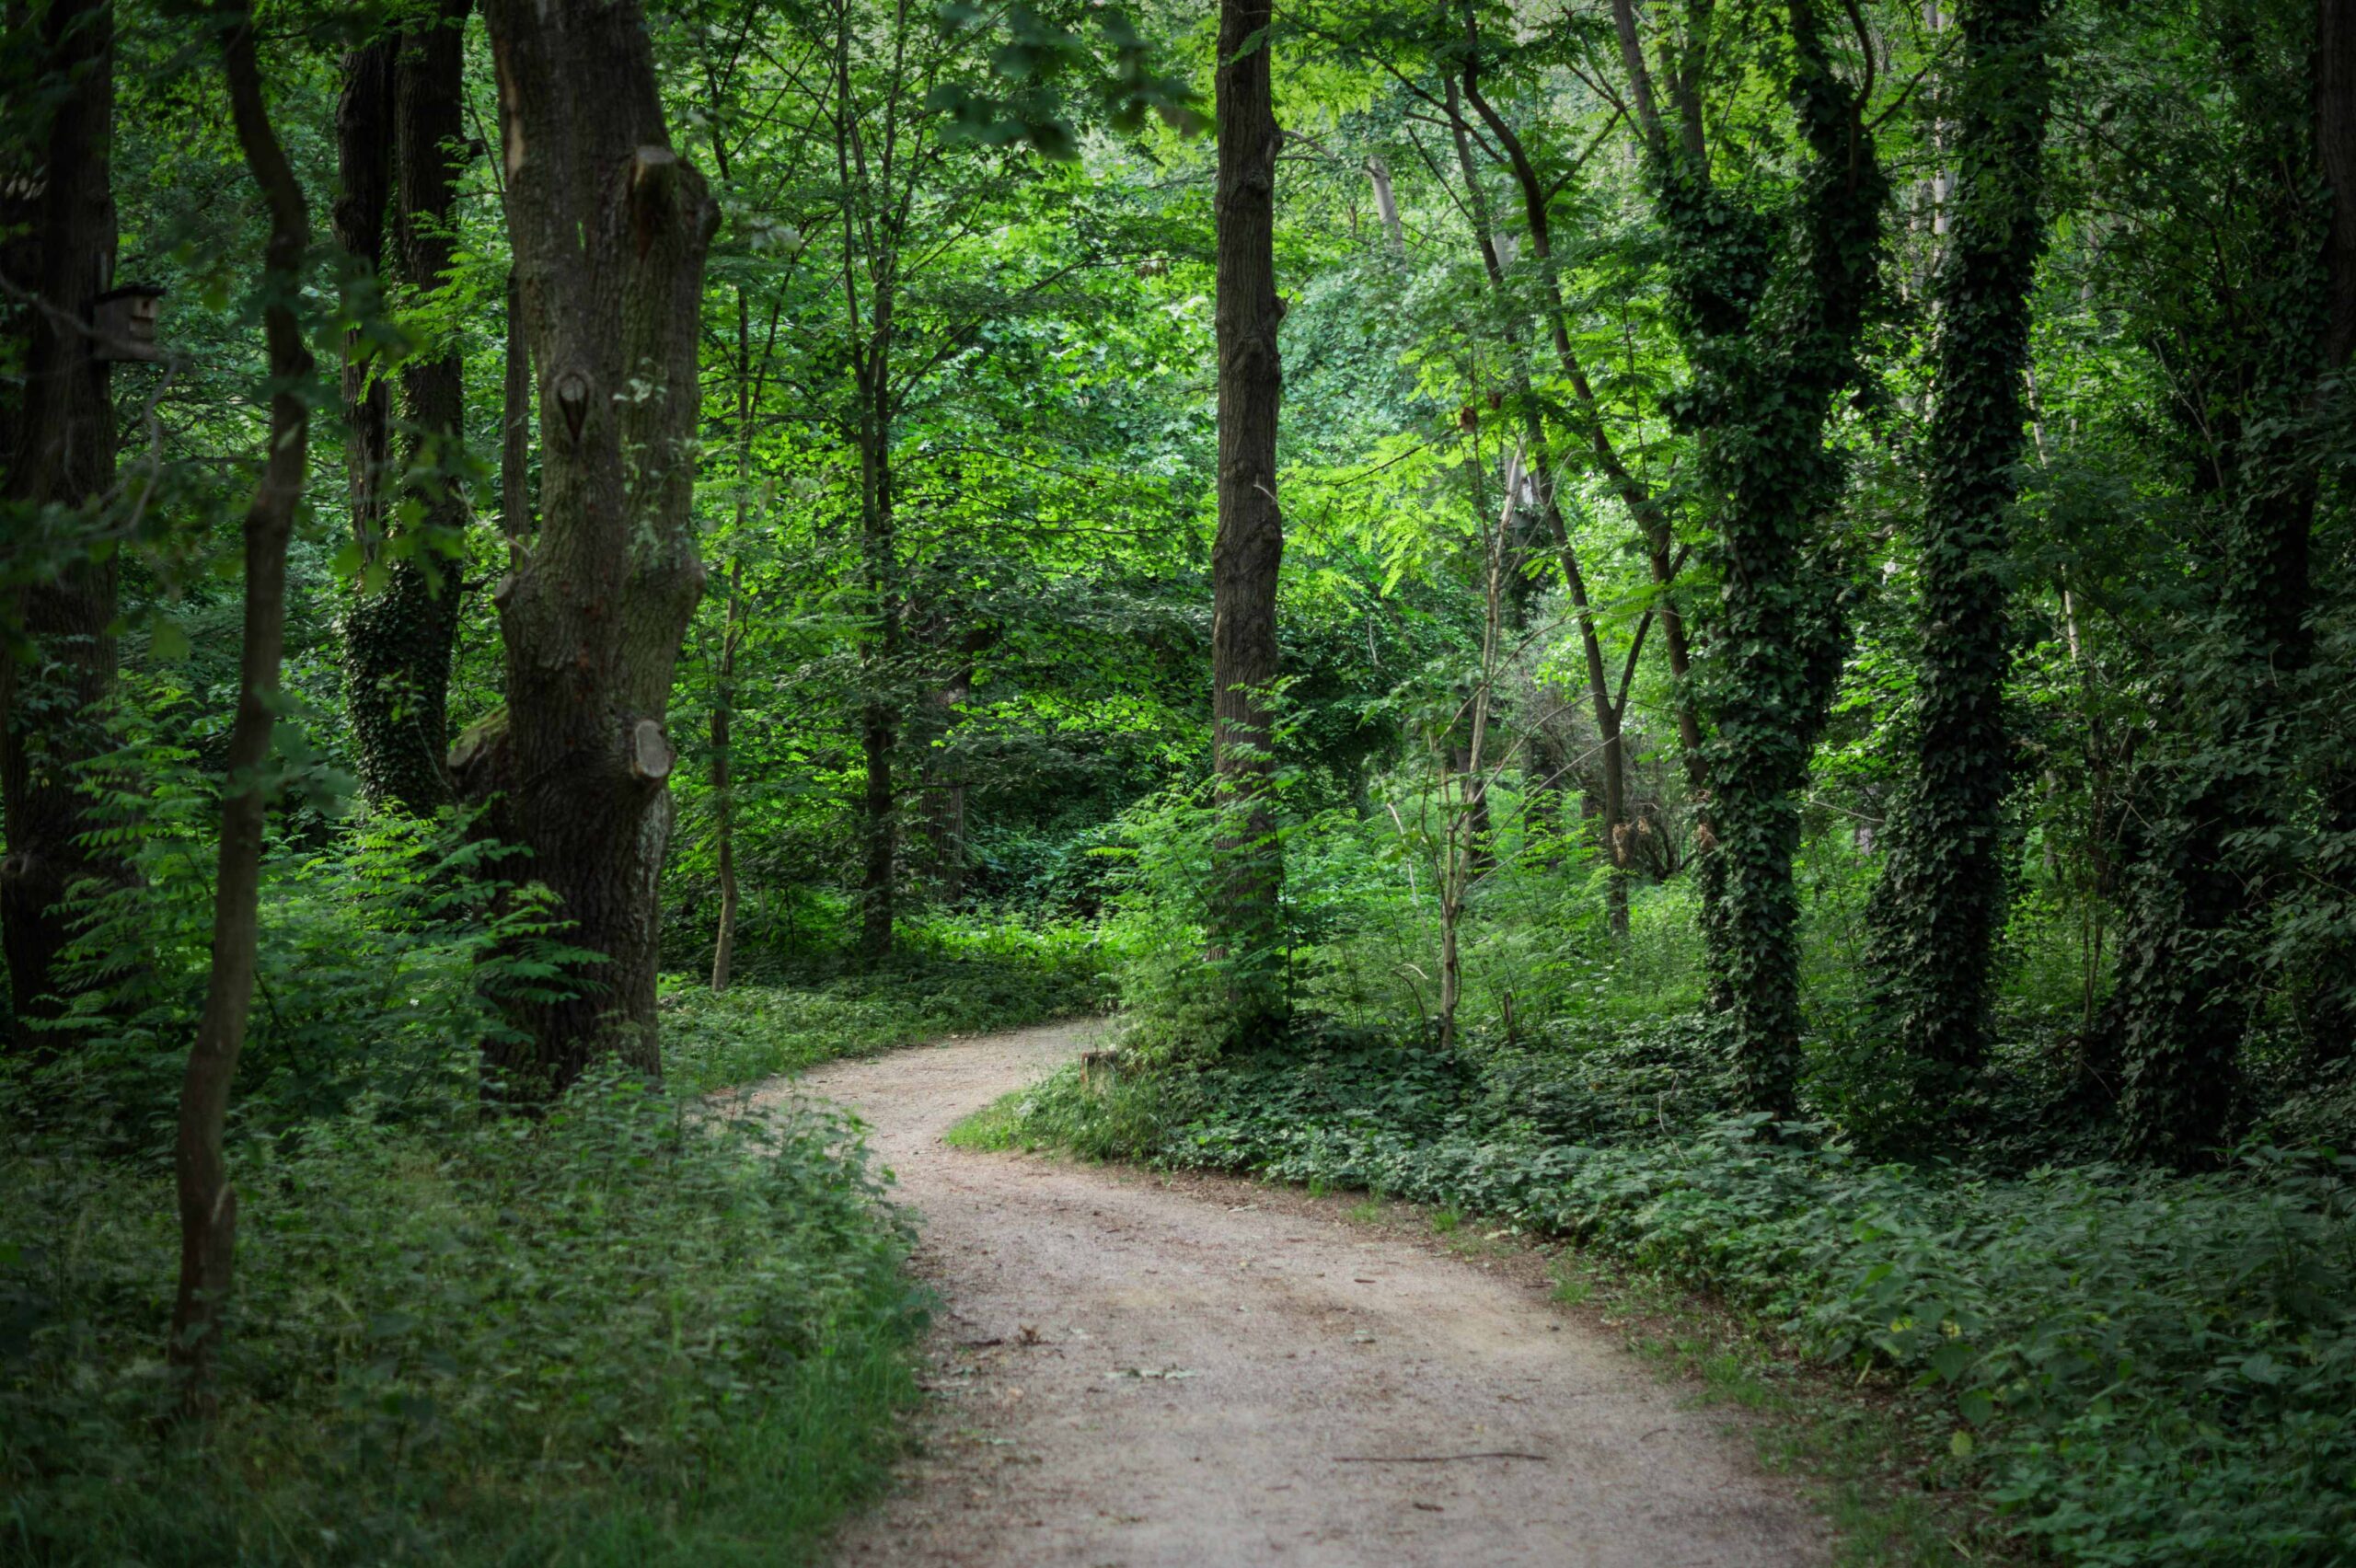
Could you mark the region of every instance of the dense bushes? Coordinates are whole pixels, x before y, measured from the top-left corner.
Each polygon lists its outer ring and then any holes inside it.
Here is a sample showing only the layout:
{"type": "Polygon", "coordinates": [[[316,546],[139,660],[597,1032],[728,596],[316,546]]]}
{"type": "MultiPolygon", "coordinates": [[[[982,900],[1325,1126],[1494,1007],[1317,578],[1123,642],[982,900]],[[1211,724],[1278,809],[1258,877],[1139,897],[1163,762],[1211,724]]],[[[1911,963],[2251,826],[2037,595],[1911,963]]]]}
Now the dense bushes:
{"type": "Polygon", "coordinates": [[[168,1147],[179,1071],[205,979],[212,793],[185,752],[133,732],[109,783],[109,811],[140,879],[81,906],[73,965],[96,978],[41,1057],[0,1057],[0,1560],[51,1563],[798,1562],[891,1456],[894,1411],[914,1394],[906,1352],[922,1309],[900,1266],[907,1240],[848,1124],[810,1114],[743,1121],[714,1108],[704,1092],[939,1033],[999,1028],[1100,1006],[1100,967],[1088,933],[949,921],[914,930],[899,961],[871,974],[811,970],[801,988],[670,989],[664,1010],[667,1090],[596,1076],[536,1118],[489,1114],[480,1096],[481,1044],[502,1028],[501,991],[568,985],[574,952],[531,891],[508,885],[519,863],[456,823],[295,821],[266,856],[257,1008],[230,1113],[230,1162],[239,1193],[238,1270],[217,1378],[223,1412],[208,1430],[168,1432],[164,1347],[178,1239],[168,1147]]]}
{"type": "Polygon", "coordinates": [[[1954,1453],[1980,1466],[2006,1518],[2065,1562],[2105,1565],[2326,1563],[2356,1555],[2356,1159],[2254,1148],[2228,1173],[2186,1179],[2099,1164],[2043,1168],[2013,1177],[1869,1163],[1836,1143],[1761,1140],[1756,1119],[1719,1114],[1727,1086],[1700,1032],[1667,1029],[1591,1050],[1438,1052],[1357,1035],[1136,1081],[1098,1101],[1068,1076],[1050,1081],[1001,1118],[997,1136],[1385,1193],[1569,1237],[1721,1296],[1783,1331],[1800,1354],[1913,1389],[1951,1422],[1954,1453]]]}
{"type": "Polygon", "coordinates": [[[176,1243],[168,1172],[24,1145],[0,1162],[0,1536],[11,1560],[58,1563],[496,1562],[707,1562],[795,1560],[888,1455],[890,1411],[911,1392],[901,1352],[918,1309],[897,1267],[904,1246],[846,1129],[816,1117],[773,1124],[713,1120],[624,1082],[588,1083],[538,1124],[470,1119],[430,1131],[349,1116],[239,1144],[240,1268],[220,1374],[223,1415],[204,1438],[158,1439],[152,1423],[169,1402],[160,1355],[176,1243]]]}

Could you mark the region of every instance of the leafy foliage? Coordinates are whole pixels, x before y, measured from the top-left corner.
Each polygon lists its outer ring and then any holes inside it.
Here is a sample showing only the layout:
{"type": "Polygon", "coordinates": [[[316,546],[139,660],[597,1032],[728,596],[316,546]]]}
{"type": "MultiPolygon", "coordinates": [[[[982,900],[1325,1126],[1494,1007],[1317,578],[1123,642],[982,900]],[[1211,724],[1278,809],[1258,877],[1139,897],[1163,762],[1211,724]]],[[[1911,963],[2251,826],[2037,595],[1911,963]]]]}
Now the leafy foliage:
{"type": "Polygon", "coordinates": [[[1347,1035],[1310,1041],[1287,1053],[1128,1082],[1100,1100],[1068,1072],[1023,1095],[988,1132],[992,1139],[1218,1170],[1414,1201],[1572,1239],[1722,1296],[1775,1329],[1800,1353],[1912,1396],[1943,1422],[2012,1527],[2067,1563],[2320,1563],[2356,1550],[2356,1220],[2350,1159],[2251,1147],[2230,1172],[2185,1179],[2098,1165],[2043,1169],[2017,1177],[1874,1164],[1837,1143],[1808,1147],[1762,1137],[1761,1116],[1727,1114],[1735,1087],[1698,1021],[1579,1049],[1445,1051],[1347,1035]]]}

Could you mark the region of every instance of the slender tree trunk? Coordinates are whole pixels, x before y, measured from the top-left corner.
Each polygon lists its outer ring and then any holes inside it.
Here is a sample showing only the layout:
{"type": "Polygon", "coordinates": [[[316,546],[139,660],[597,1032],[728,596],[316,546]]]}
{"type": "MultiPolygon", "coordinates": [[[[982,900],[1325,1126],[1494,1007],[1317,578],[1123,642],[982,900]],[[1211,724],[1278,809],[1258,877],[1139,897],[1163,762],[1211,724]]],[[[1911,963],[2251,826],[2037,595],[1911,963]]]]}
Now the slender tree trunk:
{"type": "MultiPolygon", "coordinates": [[[[115,679],[116,570],[112,559],[78,546],[52,578],[25,589],[12,607],[35,656],[29,663],[0,648],[0,809],[8,851],[0,863],[0,945],[9,974],[15,1047],[40,1051],[47,1042],[30,1025],[56,1014],[65,984],[56,966],[72,932],[60,903],[85,878],[119,883],[132,874],[119,854],[83,843],[97,824],[74,776],[75,767],[109,744],[98,713],[115,679]]],[[[30,340],[23,372],[29,392],[17,414],[4,496],[17,507],[96,513],[114,483],[116,428],[109,365],[89,329],[94,300],[112,286],[118,237],[110,175],[113,100],[113,12],[105,0],[53,0],[40,25],[46,68],[62,91],[43,149],[44,189],[31,218],[40,256],[38,275],[21,281],[39,297],[26,314],[30,340]]]]}
{"type": "Polygon", "coordinates": [[[1403,259],[1406,252],[1403,221],[1397,202],[1392,173],[1387,164],[1378,156],[1369,156],[1364,167],[1369,179],[1380,219],[1394,257],[1403,259]]]}
{"type": "Polygon", "coordinates": [[[1276,602],[1283,548],[1282,519],[1276,494],[1276,452],[1282,380],[1273,250],[1275,166],[1280,137],[1273,111],[1268,0],[1221,0],[1216,85],[1218,137],[1216,326],[1218,357],[1218,522],[1213,554],[1213,706],[1216,771],[1228,820],[1222,830],[1217,891],[1208,921],[1213,949],[1225,956],[1238,1030],[1250,1033],[1280,1018],[1285,1010],[1280,902],[1283,870],[1273,795],[1274,716],[1268,693],[1280,669],[1276,602]]]}
{"type": "MultiPolygon", "coordinates": [[[[962,897],[966,867],[966,778],[954,738],[974,686],[975,669],[970,662],[957,668],[930,699],[935,716],[930,729],[937,739],[926,792],[927,832],[930,842],[936,896],[950,904],[962,897]]],[[[969,633],[964,649],[968,661],[986,644],[986,638],[969,633]]]]}
{"type": "MultiPolygon", "coordinates": [[[[1518,133],[1487,101],[1479,89],[1480,57],[1477,34],[1470,34],[1465,60],[1464,92],[1505,152],[1518,189],[1544,294],[1548,328],[1558,363],[1586,414],[1597,463],[1639,527],[1664,592],[1674,575],[1668,516],[1657,499],[1620,457],[1569,336],[1568,314],[1553,254],[1546,191],[1518,133]]],[[[1560,504],[1553,462],[1546,450],[1520,343],[1519,323],[1510,326],[1518,398],[1523,408],[1546,521],[1559,555],[1579,629],[1591,711],[1598,730],[1603,799],[1600,847],[1607,859],[1607,917],[1615,940],[1628,932],[1626,770],[1623,715],[1611,697],[1594,611],[1560,504]]],[[[1451,82],[1449,94],[1459,161],[1473,203],[1477,229],[1488,226],[1464,125],[1455,107],[1456,86],[1451,82]]],[[[1483,245],[1493,294],[1505,309],[1506,282],[1494,244],[1483,245]]],[[[1679,618],[1674,638],[1665,639],[1672,651],[1672,664],[1684,654],[1682,621],[1679,618]]],[[[1681,718],[1689,710],[1680,674],[1678,702],[1681,718]]]]}
{"type": "MultiPolygon", "coordinates": [[[[863,672],[868,688],[860,712],[860,740],[864,771],[862,818],[864,853],[860,902],[859,955],[871,965],[888,957],[893,950],[896,899],[899,819],[893,766],[898,725],[892,690],[897,679],[901,610],[897,588],[897,543],[892,484],[889,413],[883,370],[872,369],[861,379],[862,565],[874,627],[869,634],[863,672]]],[[[889,323],[888,294],[878,298],[878,323],[889,323]]],[[[888,326],[878,325],[877,339],[888,343],[888,326]]]]}
{"type": "Polygon", "coordinates": [[[690,516],[699,395],[697,358],[703,263],[718,213],[702,178],[670,148],[644,19],[632,0],[491,0],[486,8],[501,99],[507,213],[541,409],[542,521],[525,561],[502,587],[508,710],[485,781],[506,794],[503,829],[532,852],[531,871],[549,888],[577,945],[603,955],[565,999],[509,999],[529,1045],[496,1062],[525,1092],[559,1090],[607,1051],[649,1078],[660,1074],[654,999],[659,925],[658,882],[673,821],[666,711],[677,651],[704,582],[690,516]]]}
{"type": "Polygon", "coordinates": [[[734,855],[732,738],[731,732],[741,597],[741,558],[731,559],[725,605],[718,683],[710,725],[717,863],[720,902],[710,988],[716,994],[726,991],[730,984],[739,900],[734,855]]]}
{"type": "MultiPolygon", "coordinates": [[[[734,861],[732,725],[742,586],[742,557],[732,556],[722,617],[722,649],[710,729],[717,867],[721,898],[710,980],[713,993],[725,992],[730,983],[739,900],[734,861]]],[[[741,283],[735,290],[737,356],[735,533],[740,541],[746,528],[751,466],[752,412],[755,395],[747,298],[741,283]]],[[[715,127],[712,143],[722,180],[727,179],[724,144],[715,127]]]]}
{"type": "MultiPolygon", "coordinates": [[[[2040,162],[2050,77],[2044,56],[2045,0],[1964,0],[1958,13],[1963,56],[1954,155],[1959,167],[1946,248],[1937,276],[1936,387],[1929,428],[1930,468],[1923,528],[1915,775],[1897,814],[1875,908],[1874,982],[1899,1042],[1952,1087],[1980,1067],[1989,1044],[1991,972],[2005,905],[2002,809],[2012,762],[2002,703],[2009,645],[2005,574],[2018,466],[2023,458],[2032,285],[2042,244],[2040,162]]],[[[1939,1115],[1935,1093],[1923,1108],[1939,1115]]]]}
{"type": "MultiPolygon", "coordinates": [[[[378,806],[422,814],[450,802],[455,793],[445,764],[447,678],[461,603],[458,564],[444,558],[465,528],[468,508],[456,474],[462,450],[463,367],[455,353],[409,360],[388,377],[398,384],[405,432],[398,461],[391,451],[387,372],[355,358],[344,366],[344,399],[352,431],[352,525],[366,571],[343,624],[346,698],[364,795],[378,806]],[[410,536],[398,540],[396,497],[406,490],[422,511],[410,536]]],[[[437,287],[450,268],[456,179],[450,149],[463,133],[463,26],[471,0],[443,0],[398,35],[348,54],[338,130],[344,193],[335,211],[339,242],[382,276],[396,275],[421,292],[437,287]],[[385,225],[390,208],[394,266],[386,267],[385,225]]]]}
{"type": "Polygon", "coordinates": [[[214,1398],[208,1374],[217,1348],[234,1256],[237,1201],[226,1170],[223,1138],[227,1102],[246,1031],[256,972],[259,882],[267,798],[263,777],[269,760],[283,640],[287,547],[306,478],[308,409],[302,385],[313,366],[295,306],[310,225],[305,198],[267,116],[249,9],[232,2],[223,48],[236,133],[247,164],[271,213],[262,282],[271,384],[270,437],[262,478],[244,523],[245,589],[238,704],[229,740],[217,870],[211,970],[204,1004],[184,1076],[175,1159],[182,1255],[167,1355],[182,1375],[182,1409],[190,1415],[210,1415],[214,1398]]]}

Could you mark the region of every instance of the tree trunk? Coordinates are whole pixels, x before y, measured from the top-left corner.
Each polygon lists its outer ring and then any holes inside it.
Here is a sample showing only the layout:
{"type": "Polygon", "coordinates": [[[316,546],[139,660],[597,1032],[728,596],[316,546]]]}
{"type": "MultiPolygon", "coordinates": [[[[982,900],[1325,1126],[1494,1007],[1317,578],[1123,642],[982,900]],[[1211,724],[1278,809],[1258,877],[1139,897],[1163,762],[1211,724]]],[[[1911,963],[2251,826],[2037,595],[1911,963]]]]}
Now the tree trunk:
{"type": "MultiPolygon", "coordinates": [[[[963,895],[966,866],[966,781],[962,757],[953,741],[973,689],[976,670],[970,661],[957,669],[931,698],[933,746],[930,755],[939,761],[930,766],[926,792],[926,815],[936,896],[945,904],[953,903],[963,895]]],[[[978,630],[966,635],[964,651],[969,661],[988,642],[978,630]]]]}
{"type": "MultiPolygon", "coordinates": [[[[453,786],[445,766],[447,685],[461,603],[461,563],[446,558],[462,536],[470,509],[456,476],[462,455],[463,367],[456,353],[405,361],[398,372],[404,432],[398,483],[422,509],[411,537],[395,542],[391,499],[398,482],[386,463],[382,384],[370,394],[376,409],[366,507],[355,505],[354,526],[368,576],[345,615],[346,690],[363,793],[375,805],[425,814],[453,801],[453,786]]],[[[387,50],[383,74],[389,85],[394,236],[398,276],[420,293],[438,286],[451,267],[456,173],[447,149],[463,133],[463,27],[471,0],[441,0],[394,40],[361,52],[362,58],[387,50]]],[[[382,158],[385,143],[381,125],[363,156],[382,158]]],[[[370,218],[381,229],[383,196],[370,218]]],[[[346,401],[353,398],[347,367],[346,401]]]]}
{"type": "Polygon", "coordinates": [[[501,465],[502,528],[510,544],[510,569],[520,570],[525,558],[522,548],[536,531],[536,516],[531,499],[529,474],[534,387],[527,339],[523,321],[520,272],[512,265],[507,275],[505,293],[501,465]]]}
{"type": "MultiPolygon", "coordinates": [[[[860,741],[864,772],[862,808],[863,859],[860,894],[859,957],[869,965],[884,961],[893,951],[896,901],[898,815],[893,763],[898,730],[892,689],[898,677],[900,605],[897,591],[897,546],[891,469],[890,422],[884,381],[888,365],[888,326],[878,326],[880,368],[862,371],[859,388],[861,404],[862,567],[873,626],[867,637],[862,663],[866,690],[860,714],[860,741]]],[[[888,293],[878,297],[878,322],[889,323],[888,293]]]]}
{"type": "Polygon", "coordinates": [[[2222,517],[2208,564],[2215,588],[2213,614],[2183,684],[2193,713],[2167,809],[2150,834],[2121,951],[2125,1068],[2121,1108],[2128,1153],[2189,1170],[2212,1165],[2246,1125],[2251,1107],[2241,1057],[2245,1040],[2266,998],[2260,928],[2287,885],[2301,873],[2278,830],[2301,793],[2292,701],[2312,658],[2310,549],[2321,484],[2312,433],[2339,366],[2350,256],[2342,248],[2350,224],[2339,195],[2356,154],[2350,143],[2356,40],[2343,0],[2319,0],[2306,115],[2269,124],[2262,164],[2272,177],[2256,217],[2279,232],[2267,266],[2233,281],[2252,296],[2266,334],[2234,345],[2246,393],[2238,408],[2187,411],[2189,426],[2214,431],[2222,517]]]}
{"type": "MultiPolygon", "coordinates": [[[[1650,489],[1622,461],[1571,341],[1567,311],[1553,253],[1546,191],[1518,133],[1487,101],[1479,89],[1480,55],[1476,33],[1468,38],[1463,92],[1504,150],[1515,179],[1544,293],[1548,329],[1560,367],[1585,411],[1598,464],[1643,534],[1667,603],[1667,584],[1674,577],[1668,516],[1650,489]]],[[[1525,409],[1526,440],[1530,444],[1544,516],[1559,556],[1579,629],[1591,711],[1599,732],[1603,801],[1600,846],[1608,862],[1607,907],[1610,930],[1616,940],[1628,935],[1626,772],[1622,712],[1611,698],[1595,616],[1559,501],[1554,464],[1548,455],[1516,323],[1508,323],[1518,398],[1525,409]]],[[[1479,229],[1488,227],[1464,125],[1455,108],[1456,86],[1449,84],[1449,98],[1457,151],[1479,229]]],[[[1507,308],[1505,280],[1494,245],[1483,245],[1492,292],[1501,309],[1507,308]]],[[[1670,604],[1667,615],[1677,621],[1674,635],[1665,639],[1676,658],[1684,656],[1682,625],[1670,604]]],[[[1681,719],[1689,708],[1680,675],[1678,701],[1681,719]]]]}
{"type": "MultiPolygon", "coordinates": [[[[1655,113],[1629,0],[1614,0],[1627,64],[1637,94],[1660,214],[1671,239],[1671,292],[1698,384],[1696,403],[1714,411],[1697,432],[1723,570],[1717,729],[1706,767],[1703,929],[1727,1010],[1747,1104],[1780,1118],[1796,1113],[1800,1078],[1799,900],[1792,869],[1801,830],[1798,798],[1840,662],[1838,571],[1819,558],[1814,535],[1839,486],[1840,465],[1823,440],[1833,396],[1853,379],[1863,309],[1874,283],[1886,184],[1859,97],[1832,72],[1812,0],[1788,0],[1794,101],[1809,153],[1784,265],[1777,267],[1772,230],[1709,186],[1706,161],[1692,144],[1671,148],[1655,113]],[[1769,275],[1791,294],[1770,317],[1755,315],[1769,275]]],[[[1680,77],[1681,103],[1693,83],[1680,77]]]]}
{"type": "MultiPolygon", "coordinates": [[[[0,863],[0,944],[9,971],[14,1046],[39,1051],[47,1042],[29,1025],[56,1015],[64,997],[57,963],[72,932],[59,904],[85,878],[120,883],[132,873],[119,855],[81,842],[97,824],[73,775],[76,766],[109,747],[98,713],[115,679],[116,567],[73,540],[67,560],[52,578],[25,588],[15,605],[32,662],[0,649],[0,813],[4,813],[7,855],[0,863]]],[[[113,91],[112,7],[102,0],[54,0],[41,23],[46,71],[64,90],[49,126],[43,161],[45,186],[31,218],[40,256],[24,374],[29,393],[17,415],[5,490],[6,501],[28,510],[95,511],[114,484],[116,428],[109,365],[87,329],[96,297],[112,286],[118,236],[110,178],[113,91]]]]}
{"type": "Polygon", "coordinates": [[[1276,600],[1284,538],[1276,491],[1276,449],[1282,383],[1273,250],[1275,165],[1280,139],[1273,110],[1268,0],[1221,0],[1216,85],[1218,137],[1216,329],[1218,356],[1218,527],[1213,554],[1213,674],[1214,762],[1224,813],[1216,893],[1207,921],[1213,949],[1224,957],[1238,1032],[1253,1033],[1283,1016],[1284,996],[1280,902],[1283,870],[1275,814],[1272,687],[1279,671],[1276,600]]]}
{"type": "Polygon", "coordinates": [[[210,1379],[234,1258],[237,1201],[226,1172],[223,1136],[226,1107],[247,1025],[256,972],[259,882],[267,798],[263,774],[270,757],[283,640],[287,547],[306,478],[308,412],[300,386],[312,363],[294,306],[310,232],[305,197],[267,117],[249,9],[230,4],[223,47],[235,127],[244,157],[271,214],[262,287],[271,385],[270,436],[263,476],[244,523],[245,594],[238,702],[228,744],[210,971],[206,997],[183,1080],[175,1160],[182,1245],[178,1288],[167,1354],[182,1375],[181,1407],[187,1415],[209,1416],[214,1403],[210,1379]]]}
{"type": "MultiPolygon", "coordinates": [[[[345,53],[342,63],[343,83],[336,118],[339,193],[331,211],[331,228],[338,247],[381,286],[387,277],[384,226],[393,190],[394,83],[398,53],[398,39],[383,37],[345,53]]],[[[392,479],[389,387],[366,354],[367,333],[357,328],[347,333],[340,379],[346,428],[347,483],[351,527],[355,540],[371,552],[387,526],[387,488],[392,479]]],[[[351,702],[356,729],[361,701],[354,683],[351,702]]]]}
{"type": "Polygon", "coordinates": [[[1403,222],[1395,193],[1392,173],[1386,163],[1378,156],[1369,156],[1364,166],[1371,188],[1379,216],[1394,258],[1403,259],[1406,253],[1403,222]]]}
{"type": "Polygon", "coordinates": [[[524,562],[502,587],[508,717],[492,777],[506,794],[505,827],[532,854],[531,871],[551,890],[574,943],[602,955],[566,998],[508,1000],[529,1043],[500,1062],[518,1090],[554,1093],[607,1051],[649,1078],[660,1074],[655,1009],[659,878],[674,815],[667,782],[674,756],[664,724],[676,659],[704,581],[690,519],[699,405],[698,338],[703,263],[718,213],[701,177],[669,146],[644,19],[630,0],[491,0],[486,8],[501,98],[507,213],[541,409],[541,524],[524,562]]]}
{"type": "MultiPolygon", "coordinates": [[[[1900,1046],[1953,1089],[1984,1061],[1991,1032],[1990,975],[2004,913],[2006,880],[2000,852],[2011,744],[2002,709],[2009,645],[2005,579],[2017,469],[2023,456],[2032,286],[2042,244],[2040,163],[2050,86],[2044,51],[2045,0],[1966,0],[1959,12],[1963,58],[1954,153],[1958,167],[1946,249],[1937,275],[1936,395],[1930,418],[1928,482],[1923,527],[1915,775],[1897,813],[1874,914],[1873,982],[1900,1046]]],[[[1923,1105],[1932,1113],[1945,1096],[1934,1090],[1923,1105]]]]}
{"type": "MultiPolygon", "coordinates": [[[[734,862],[732,739],[731,734],[741,594],[741,559],[731,559],[724,611],[721,659],[710,728],[712,752],[711,777],[714,801],[717,868],[720,902],[710,988],[716,994],[725,992],[730,986],[739,896],[734,862]]],[[[745,471],[740,462],[740,483],[745,471]]]]}

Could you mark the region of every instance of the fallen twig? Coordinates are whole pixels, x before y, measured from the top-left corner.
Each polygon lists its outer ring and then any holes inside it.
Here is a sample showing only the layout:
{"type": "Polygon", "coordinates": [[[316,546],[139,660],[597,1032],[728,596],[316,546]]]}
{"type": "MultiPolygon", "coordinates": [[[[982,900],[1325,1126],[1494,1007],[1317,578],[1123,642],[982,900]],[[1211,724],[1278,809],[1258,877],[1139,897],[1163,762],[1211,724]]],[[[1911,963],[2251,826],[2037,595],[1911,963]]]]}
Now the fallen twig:
{"type": "Polygon", "coordinates": [[[1366,1456],[1335,1458],[1332,1463],[1411,1463],[1423,1464],[1480,1459],[1516,1459],[1545,1462],[1547,1456],[1519,1451],[1484,1451],[1458,1454],[1425,1456],[1366,1456]]]}

